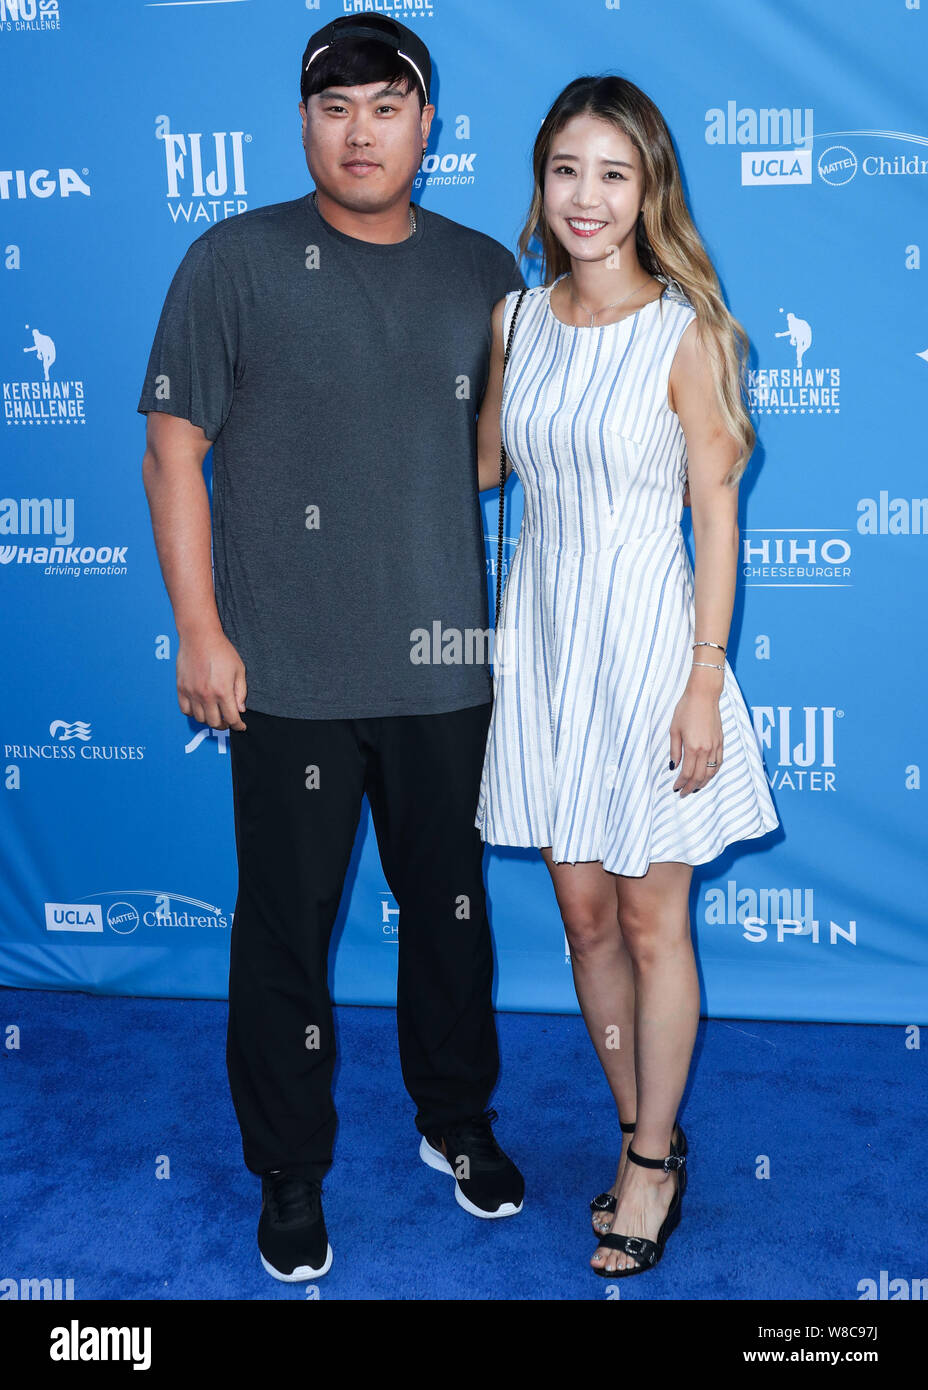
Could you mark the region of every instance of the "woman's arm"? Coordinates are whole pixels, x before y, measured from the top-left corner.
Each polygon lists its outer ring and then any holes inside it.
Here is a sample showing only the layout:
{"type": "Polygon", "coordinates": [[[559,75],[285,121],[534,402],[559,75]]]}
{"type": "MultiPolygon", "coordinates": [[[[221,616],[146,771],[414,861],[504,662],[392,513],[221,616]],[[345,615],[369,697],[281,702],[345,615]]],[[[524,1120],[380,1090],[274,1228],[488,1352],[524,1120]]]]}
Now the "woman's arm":
{"type": "MultiPolygon", "coordinates": [[[[699,339],[695,320],[682,335],[671,370],[672,393],[686,442],[694,544],[695,641],[708,641],[727,647],[734,602],[739,545],[738,488],[726,486],[724,481],[737,457],[740,445],[726,430],[718,412],[708,353],[699,339]]],[[[710,664],[693,666],[672,723],[670,757],[680,769],[673,789],[685,795],[705,785],[717,771],[706,763],[722,761],[722,734],[718,703],[725,672],[710,668],[724,665],[725,654],[713,646],[693,649],[692,661],[710,664]]]]}
{"type": "MultiPolygon", "coordinates": [[[[500,430],[500,415],[502,399],[504,345],[502,339],[502,328],[505,299],[501,299],[494,307],[491,318],[492,332],[492,342],[486,389],[480,407],[477,424],[478,490],[483,491],[498,485],[499,480],[500,430]]],[[[511,463],[506,459],[506,477],[511,472],[511,463]]]]}

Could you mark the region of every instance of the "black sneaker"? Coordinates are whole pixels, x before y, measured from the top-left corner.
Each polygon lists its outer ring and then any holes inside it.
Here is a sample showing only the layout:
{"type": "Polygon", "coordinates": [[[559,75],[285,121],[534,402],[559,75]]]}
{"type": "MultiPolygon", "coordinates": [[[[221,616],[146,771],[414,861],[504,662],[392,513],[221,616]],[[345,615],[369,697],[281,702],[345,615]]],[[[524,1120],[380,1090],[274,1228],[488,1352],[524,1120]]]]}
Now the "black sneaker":
{"type": "Polygon", "coordinates": [[[444,1125],[441,1131],[423,1135],[419,1150],[420,1158],[433,1169],[455,1177],[455,1200],[465,1210],[480,1218],[499,1218],[520,1213],[523,1204],[524,1182],[522,1174],[497,1145],[490,1124],[498,1118],[496,1110],[490,1110],[481,1115],[444,1125]]]}
{"type": "Polygon", "coordinates": [[[321,1185],[318,1181],[289,1173],[285,1170],[274,1170],[262,1178],[262,1206],[258,1229],[258,1244],[263,1268],[275,1278],[287,1282],[305,1281],[320,1277],[329,1271],[333,1258],[327,1235],[321,1204],[321,1185]]]}

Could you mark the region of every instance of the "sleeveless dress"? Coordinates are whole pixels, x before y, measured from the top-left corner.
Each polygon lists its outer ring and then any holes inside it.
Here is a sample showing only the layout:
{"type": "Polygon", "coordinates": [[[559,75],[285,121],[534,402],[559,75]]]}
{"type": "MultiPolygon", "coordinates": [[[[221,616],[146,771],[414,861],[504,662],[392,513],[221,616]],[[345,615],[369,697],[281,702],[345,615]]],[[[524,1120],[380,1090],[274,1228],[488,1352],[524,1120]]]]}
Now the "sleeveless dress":
{"type": "MultiPolygon", "coordinates": [[[[758,742],[740,688],[726,659],[719,705],[724,744],[720,769],[705,787],[682,798],[672,789],[680,770],[669,768],[671,716],[685,688],[694,654],[694,579],[680,524],[686,475],[686,449],[682,426],[666,400],[675,349],[696,312],[682,290],[671,280],[660,297],[616,323],[590,328],[562,324],[549,305],[551,286],[531,289],[522,302],[504,382],[500,429],[508,456],[524,490],[524,519],[506,585],[494,655],[493,705],[475,822],[483,840],[497,845],[551,847],[555,863],[597,861],[613,873],[642,877],[652,862],[708,863],[732,842],[763,836],[778,825],[758,742]]],[[[502,328],[505,343],[518,293],[507,294],[502,328]]],[[[722,653],[701,647],[696,658],[716,663],[722,653]]]]}

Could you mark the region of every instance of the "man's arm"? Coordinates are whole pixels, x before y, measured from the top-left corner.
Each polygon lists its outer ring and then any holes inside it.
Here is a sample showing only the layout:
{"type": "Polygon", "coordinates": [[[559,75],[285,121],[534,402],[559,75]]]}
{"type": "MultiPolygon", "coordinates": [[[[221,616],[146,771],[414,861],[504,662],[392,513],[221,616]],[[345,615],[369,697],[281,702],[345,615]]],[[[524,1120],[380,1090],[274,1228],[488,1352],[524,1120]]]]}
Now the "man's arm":
{"type": "Polygon", "coordinates": [[[212,573],[210,504],[202,467],[211,443],[202,428],[183,418],[152,410],[147,413],[146,447],[142,464],[142,473],[162,575],[171,602],[180,641],[177,657],[177,689],[181,712],[217,729],[246,729],[239,713],[245,709],[247,688],[244,663],[223,632],[216,604],[212,573]]]}
{"type": "MultiPolygon", "coordinates": [[[[500,419],[503,379],[503,358],[502,327],[505,302],[503,298],[494,307],[491,318],[492,332],[492,342],[486,389],[480,406],[477,424],[478,490],[483,491],[498,485],[499,479],[501,438],[500,419]]],[[[511,464],[507,456],[506,465],[507,479],[511,470],[511,464]]]]}

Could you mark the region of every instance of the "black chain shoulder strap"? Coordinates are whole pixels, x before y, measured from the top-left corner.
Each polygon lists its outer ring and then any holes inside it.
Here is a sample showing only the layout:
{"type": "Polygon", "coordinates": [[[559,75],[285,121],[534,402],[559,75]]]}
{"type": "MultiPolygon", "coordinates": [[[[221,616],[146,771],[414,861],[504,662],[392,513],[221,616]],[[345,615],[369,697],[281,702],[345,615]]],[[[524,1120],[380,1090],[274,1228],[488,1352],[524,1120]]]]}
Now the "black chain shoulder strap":
{"type": "MultiPolygon", "coordinates": [[[[499,511],[498,545],[497,558],[495,627],[498,627],[501,607],[503,546],[504,536],[504,498],[506,478],[506,452],[501,438],[500,452],[499,511]]],[[[503,380],[505,380],[505,372],[511,352],[516,322],[527,288],[520,291],[513,314],[504,355],[503,370],[503,380]]]]}

